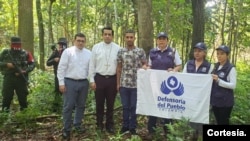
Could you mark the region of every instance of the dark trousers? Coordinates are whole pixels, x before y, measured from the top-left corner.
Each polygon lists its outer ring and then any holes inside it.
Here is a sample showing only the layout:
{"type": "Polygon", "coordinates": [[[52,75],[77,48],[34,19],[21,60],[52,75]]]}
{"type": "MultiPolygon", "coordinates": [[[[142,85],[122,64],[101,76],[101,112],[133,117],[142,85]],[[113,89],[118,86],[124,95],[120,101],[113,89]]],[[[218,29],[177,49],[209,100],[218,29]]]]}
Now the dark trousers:
{"type": "Polygon", "coordinates": [[[54,112],[58,112],[61,111],[62,99],[62,95],[60,91],[59,90],[59,84],[57,76],[56,75],[58,74],[55,74],[54,83],[54,99],[52,107],[52,111],[54,112]]]}
{"type": "Polygon", "coordinates": [[[2,103],[2,110],[5,111],[9,111],[11,103],[11,102],[13,99],[14,94],[16,93],[17,95],[20,106],[20,110],[26,109],[28,105],[27,102],[28,89],[27,84],[23,77],[21,76],[15,76],[15,74],[6,74],[8,75],[4,75],[3,85],[2,94],[3,98],[2,103]]]}
{"type": "Polygon", "coordinates": [[[105,125],[107,129],[109,128],[113,128],[114,124],[113,116],[114,104],[117,93],[116,80],[116,76],[113,76],[105,77],[97,74],[95,77],[96,89],[95,93],[96,107],[96,121],[97,127],[101,128],[101,130],[104,126],[103,121],[104,116],[105,102],[106,104],[106,121],[105,125]]]}
{"type": "Polygon", "coordinates": [[[53,74],[55,75],[54,82],[54,86],[55,90],[53,90],[57,93],[60,93],[59,86],[59,82],[57,76],[57,74],[53,74]]]}
{"type": "Polygon", "coordinates": [[[218,126],[219,125],[229,125],[230,113],[231,115],[232,109],[234,107],[220,107],[212,106],[212,109],[218,126]]]}
{"type": "Polygon", "coordinates": [[[166,124],[168,124],[172,123],[172,119],[160,118],[152,116],[149,116],[148,119],[148,132],[150,133],[154,133],[155,131],[157,120],[158,119],[163,120],[160,122],[164,125],[163,128],[165,133],[169,132],[168,131],[167,126],[166,128],[166,124]]]}
{"type": "Polygon", "coordinates": [[[122,101],[123,111],[123,128],[131,129],[135,129],[137,125],[136,112],[137,94],[137,89],[135,88],[129,88],[121,87],[120,89],[121,103],[122,101]]]}

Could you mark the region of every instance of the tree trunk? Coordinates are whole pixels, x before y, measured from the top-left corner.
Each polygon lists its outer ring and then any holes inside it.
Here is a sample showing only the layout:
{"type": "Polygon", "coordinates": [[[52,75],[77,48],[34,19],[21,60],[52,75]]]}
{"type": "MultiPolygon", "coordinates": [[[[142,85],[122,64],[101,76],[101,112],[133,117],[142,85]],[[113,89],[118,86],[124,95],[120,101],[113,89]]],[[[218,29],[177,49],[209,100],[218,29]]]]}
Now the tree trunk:
{"type": "Polygon", "coordinates": [[[21,37],[22,41],[22,47],[27,50],[34,54],[34,37],[33,20],[33,0],[18,0],[18,23],[19,21],[18,28],[18,35],[21,37]]]}
{"type": "Polygon", "coordinates": [[[153,48],[153,23],[151,18],[152,10],[152,1],[150,0],[139,0],[137,1],[138,7],[138,34],[139,44],[138,46],[144,49],[147,55],[148,54],[149,54],[150,49],[153,48]]]}
{"type": "Polygon", "coordinates": [[[41,70],[45,70],[44,53],[45,55],[44,50],[44,29],[43,22],[43,18],[41,10],[41,4],[40,0],[36,0],[36,4],[37,14],[38,19],[39,35],[39,54],[40,52],[39,59],[39,67],[41,70]]]}
{"type": "MultiPolygon", "coordinates": [[[[135,31],[138,31],[138,4],[137,0],[132,0],[134,11],[134,20],[135,18],[134,23],[134,27],[135,31]]],[[[139,47],[139,40],[138,39],[136,45],[137,44],[139,47]]],[[[139,35],[137,34],[136,36],[138,37],[136,38],[139,39],[139,35]]]]}
{"type": "MultiPolygon", "coordinates": [[[[53,30],[52,25],[52,9],[53,3],[56,1],[54,0],[50,0],[49,8],[48,15],[49,18],[48,23],[48,39],[50,44],[53,44],[54,42],[53,30]]],[[[50,51],[50,49],[49,47],[47,51],[50,51]]]]}
{"type": "Polygon", "coordinates": [[[225,44],[224,31],[225,24],[226,18],[227,4],[227,0],[226,0],[224,4],[223,17],[222,21],[223,19],[222,23],[221,34],[222,44],[225,44]]]}
{"type": "Polygon", "coordinates": [[[77,33],[81,32],[81,17],[82,19],[81,14],[81,2],[82,1],[78,0],[77,1],[76,12],[77,10],[76,14],[77,20],[76,18],[77,22],[77,32],[76,30],[77,33]]]}
{"type": "Polygon", "coordinates": [[[193,45],[194,47],[196,43],[200,42],[204,42],[204,30],[205,26],[204,13],[204,8],[205,0],[192,0],[192,7],[193,23],[193,31],[191,49],[189,55],[189,59],[192,59],[193,57],[193,45]]]}
{"type": "Polygon", "coordinates": [[[166,5],[166,14],[165,18],[166,22],[165,28],[167,33],[169,33],[170,27],[170,22],[171,18],[170,13],[171,12],[170,7],[170,0],[167,0],[166,5]]]}

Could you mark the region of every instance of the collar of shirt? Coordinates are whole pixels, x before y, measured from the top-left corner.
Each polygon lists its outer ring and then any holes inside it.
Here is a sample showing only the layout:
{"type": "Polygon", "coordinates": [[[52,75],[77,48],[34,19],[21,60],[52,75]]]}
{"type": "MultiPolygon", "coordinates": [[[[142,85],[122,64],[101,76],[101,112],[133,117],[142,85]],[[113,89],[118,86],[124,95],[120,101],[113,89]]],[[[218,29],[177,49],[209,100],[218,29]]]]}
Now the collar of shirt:
{"type": "MultiPolygon", "coordinates": [[[[168,46],[167,46],[161,51],[163,51],[167,50],[168,46]]],[[[157,46],[156,49],[158,50],[162,50],[157,46]]]]}

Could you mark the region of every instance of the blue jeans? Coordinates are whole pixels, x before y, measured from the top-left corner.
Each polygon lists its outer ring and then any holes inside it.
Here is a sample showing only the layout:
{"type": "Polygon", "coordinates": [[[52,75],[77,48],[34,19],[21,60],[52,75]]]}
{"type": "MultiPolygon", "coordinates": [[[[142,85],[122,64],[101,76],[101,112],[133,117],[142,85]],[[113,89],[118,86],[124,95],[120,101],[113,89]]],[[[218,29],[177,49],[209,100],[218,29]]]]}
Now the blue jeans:
{"type": "Polygon", "coordinates": [[[136,110],[137,94],[137,88],[129,88],[121,87],[120,89],[121,103],[122,101],[123,111],[123,127],[129,129],[135,129],[137,124],[136,114],[136,110]]]}

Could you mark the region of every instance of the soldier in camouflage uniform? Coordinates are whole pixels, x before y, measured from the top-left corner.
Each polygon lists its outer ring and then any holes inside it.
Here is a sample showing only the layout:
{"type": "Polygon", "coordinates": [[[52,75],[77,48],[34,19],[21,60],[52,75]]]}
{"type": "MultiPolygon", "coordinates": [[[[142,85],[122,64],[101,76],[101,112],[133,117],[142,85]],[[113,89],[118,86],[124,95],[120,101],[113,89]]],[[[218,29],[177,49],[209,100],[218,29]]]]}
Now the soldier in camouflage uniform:
{"type": "Polygon", "coordinates": [[[60,102],[61,104],[61,97],[60,99],[61,92],[59,90],[59,85],[57,75],[57,70],[60,59],[62,53],[67,47],[67,39],[63,37],[61,37],[61,39],[60,37],[58,41],[57,45],[58,43],[58,48],[52,48],[53,52],[52,53],[48,59],[46,63],[48,67],[49,66],[53,66],[54,72],[54,85],[55,91],[54,89],[55,95],[53,104],[52,109],[53,112],[57,112],[59,109],[60,108],[61,110],[60,102]]]}
{"type": "Polygon", "coordinates": [[[15,93],[17,94],[18,99],[20,106],[20,110],[27,108],[28,104],[27,105],[28,85],[28,75],[35,67],[35,65],[33,57],[31,53],[21,48],[21,39],[18,37],[11,37],[11,49],[5,49],[1,52],[0,57],[0,68],[3,75],[4,76],[2,94],[3,98],[2,107],[2,111],[9,111],[11,103],[12,100],[15,93]]]}

